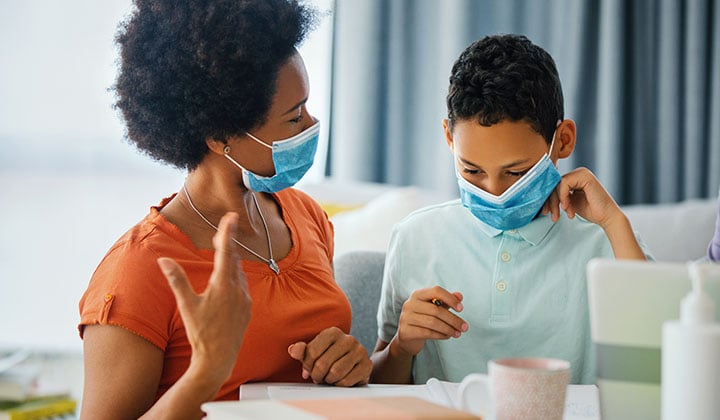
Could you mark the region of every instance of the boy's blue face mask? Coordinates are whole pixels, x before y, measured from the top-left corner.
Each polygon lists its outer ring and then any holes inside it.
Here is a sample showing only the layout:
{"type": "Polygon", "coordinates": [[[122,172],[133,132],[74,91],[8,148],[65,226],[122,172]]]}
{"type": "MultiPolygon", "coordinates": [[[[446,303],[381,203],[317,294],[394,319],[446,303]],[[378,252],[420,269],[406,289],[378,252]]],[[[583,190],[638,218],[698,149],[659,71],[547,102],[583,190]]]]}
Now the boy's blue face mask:
{"type": "Polygon", "coordinates": [[[456,175],[458,182],[462,204],[476,217],[484,223],[494,228],[501,230],[517,229],[530,223],[540,210],[547,199],[560,181],[561,177],[550,158],[549,154],[554,144],[555,134],[553,134],[550,150],[525,174],[499,196],[487,192],[465,180],[456,168],[456,175]]]}
{"type": "Polygon", "coordinates": [[[298,134],[288,139],[276,141],[269,145],[251,134],[246,133],[250,138],[272,150],[272,157],[275,169],[275,174],[269,177],[260,176],[251,172],[243,167],[226,152],[225,156],[242,170],[243,180],[247,188],[253,191],[260,192],[274,193],[295,185],[306,173],[313,164],[318,142],[320,125],[317,121],[315,124],[298,134]]]}

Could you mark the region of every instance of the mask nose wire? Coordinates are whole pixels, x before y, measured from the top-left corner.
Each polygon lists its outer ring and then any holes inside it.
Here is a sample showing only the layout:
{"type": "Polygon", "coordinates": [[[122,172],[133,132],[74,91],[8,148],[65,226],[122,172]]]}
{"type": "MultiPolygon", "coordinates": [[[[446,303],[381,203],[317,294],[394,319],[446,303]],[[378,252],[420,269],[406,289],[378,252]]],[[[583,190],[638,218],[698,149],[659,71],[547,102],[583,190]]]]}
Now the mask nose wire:
{"type": "MultiPolygon", "coordinates": [[[[268,144],[258,138],[250,133],[251,132],[246,132],[245,134],[258,143],[270,149],[274,147],[270,144],[268,144]]],[[[307,131],[310,128],[317,124],[319,120],[315,117],[311,117],[313,122],[313,124],[305,130],[303,131],[307,131]]]]}

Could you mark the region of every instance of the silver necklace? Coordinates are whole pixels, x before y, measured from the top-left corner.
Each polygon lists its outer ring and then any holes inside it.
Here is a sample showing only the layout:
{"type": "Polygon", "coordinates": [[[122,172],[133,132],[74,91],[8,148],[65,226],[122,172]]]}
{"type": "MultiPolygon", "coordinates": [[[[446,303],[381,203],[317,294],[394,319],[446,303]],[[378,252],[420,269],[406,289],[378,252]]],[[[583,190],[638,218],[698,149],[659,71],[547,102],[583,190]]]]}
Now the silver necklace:
{"type": "MultiPolygon", "coordinates": [[[[266,221],[258,202],[253,192],[250,192],[256,208],[261,218],[265,231],[268,243],[269,259],[262,256],[234,238],[231,238],[234,242],[246,250],[266,263],[275,274],[279,274],[280,269],[276,261],[274,260],[272,250],[271,239],[266,221]]],[[[191,207],[200,218],[217,231],[218,227],[208,220],[196,207],[192,201],[184,184],[183,186],[183,190],[188,201],[191,207]]]]}

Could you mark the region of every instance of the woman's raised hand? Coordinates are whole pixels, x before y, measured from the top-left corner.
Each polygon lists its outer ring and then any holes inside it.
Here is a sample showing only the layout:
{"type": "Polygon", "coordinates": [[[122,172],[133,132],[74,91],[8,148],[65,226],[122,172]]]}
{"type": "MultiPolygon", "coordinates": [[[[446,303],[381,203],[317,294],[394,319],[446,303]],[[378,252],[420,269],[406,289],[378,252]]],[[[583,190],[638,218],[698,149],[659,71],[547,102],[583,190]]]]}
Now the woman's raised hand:
{"type": "Polygon", "coordinates": [[[236,234],[238,216],[235,212],[223,215],[213,239],[215,250],[214,268],[206,288],[200,295],[194,292],[182,267],[175,261],[169,258],[159,258],[158,263],[174,292],[192,350],[191,367],[206,375],[205,379],[216,381],[218,389],[229,377],[235,364],[244,334],[251,317],[251,303],[245,275],[241,268],[241,263],[236,244],[232,240],[236,234]]]}

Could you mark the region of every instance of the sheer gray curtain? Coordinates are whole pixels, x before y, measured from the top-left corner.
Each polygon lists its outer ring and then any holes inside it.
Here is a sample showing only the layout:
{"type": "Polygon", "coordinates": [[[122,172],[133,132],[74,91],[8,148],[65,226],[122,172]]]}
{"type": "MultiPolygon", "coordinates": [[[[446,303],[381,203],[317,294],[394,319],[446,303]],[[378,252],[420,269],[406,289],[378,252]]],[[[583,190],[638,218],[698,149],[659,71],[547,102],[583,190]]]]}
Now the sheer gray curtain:
{"type": "Polygon", "coordinates": [[[578,123],[578,144],[572,157],[561,162],[561,172],[580,165],[591,168],[621,204],[667,202],[691,198],[716,196],[720,182],[720,0],[708,0],[370,0],[336,0],[330,142],[328,174],[339,179],[385,182],[398,185],[414,185],[451,193],[457,192],[450,154],[442,136],[441,121],[446,115],[445,98],[451,64],[466,46],[485,35],[497,33],[523,33],[550,52],[556,61],[564,88],[566,117],[578,123]]]}

